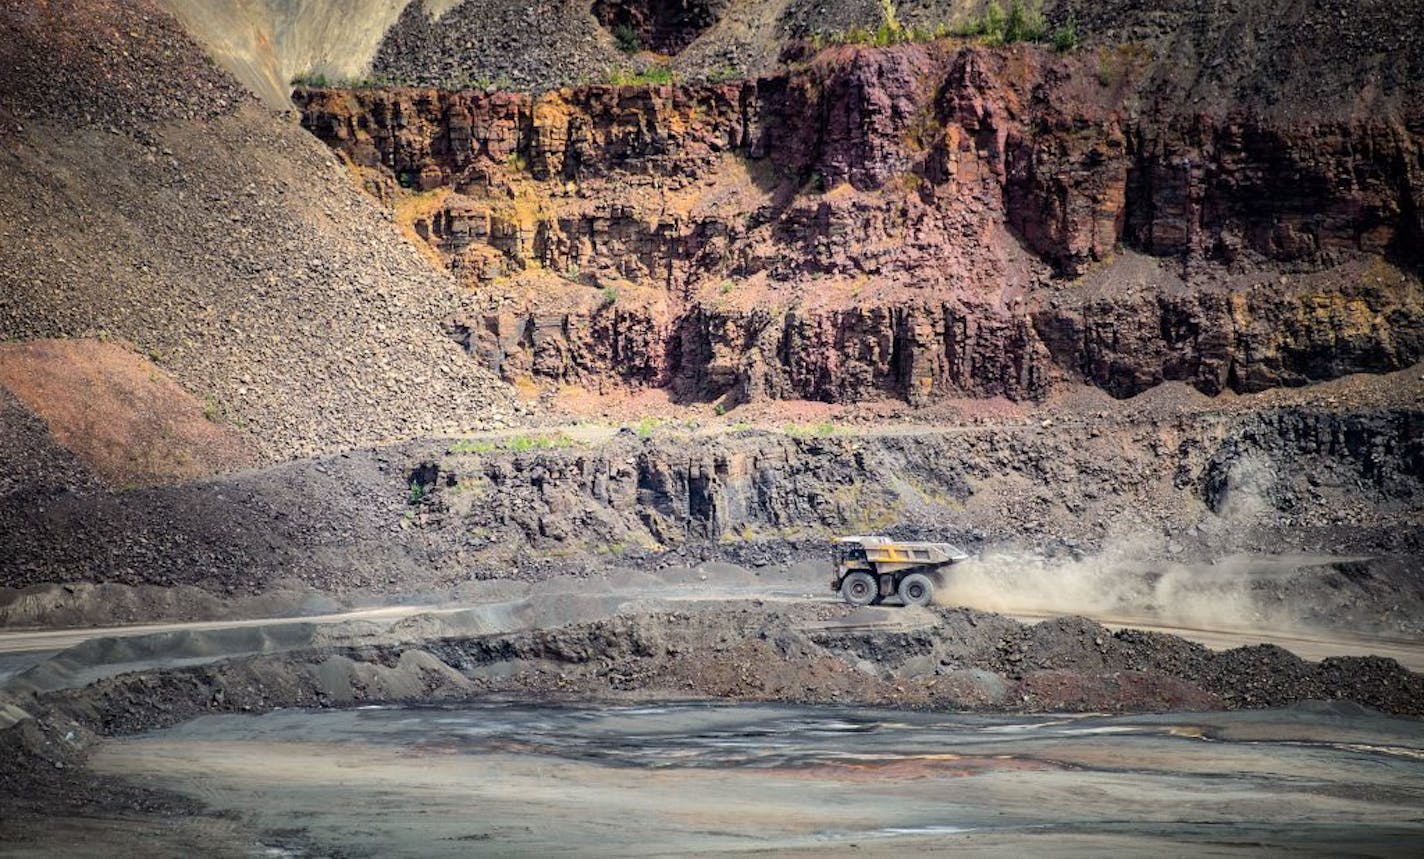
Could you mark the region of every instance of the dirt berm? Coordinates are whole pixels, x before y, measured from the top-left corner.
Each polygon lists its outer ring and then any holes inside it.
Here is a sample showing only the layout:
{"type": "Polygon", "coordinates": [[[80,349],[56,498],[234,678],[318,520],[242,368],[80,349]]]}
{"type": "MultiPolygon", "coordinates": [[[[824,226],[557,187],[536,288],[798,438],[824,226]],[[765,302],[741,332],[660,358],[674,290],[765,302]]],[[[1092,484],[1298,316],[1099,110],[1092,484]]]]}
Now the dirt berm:
{"type": "MultiPolygon", "coordinates": [[[[371,643],[315,647],[167,669],[143,670],[98,680],[90,685],[47,692],[9,693],[3,709],[11,725],[0,733],[0,800],[6,829],[36,813],[53,813],[55,800],[105,796],[80,767],[96,740],[167,726],[210,712],[258,712],[280,707],[329,707],[381,702],[446,702],[505,696],[536,700],[728,699],[746,701],[835,702],[918,708],[1012,711],[1149,711],[1259,708],[1315,699],[1348,700],[1393,714],[1424,715],[1424,678],[1382,658],[1332,658],[1313,664],[1271,645],[1216,652],[1169,635],[1110,630],[1081,618],[1062,618],[1028,626],[998,615],[963,609],[858,609],[834,603],[719,602],[651,610],[632,608],[592,622],[488,634],[444,636],[437,616],[406,624],[371,643]]],[[[154,798],[129,790],[104,801],[141,804],[154,798]]]]}

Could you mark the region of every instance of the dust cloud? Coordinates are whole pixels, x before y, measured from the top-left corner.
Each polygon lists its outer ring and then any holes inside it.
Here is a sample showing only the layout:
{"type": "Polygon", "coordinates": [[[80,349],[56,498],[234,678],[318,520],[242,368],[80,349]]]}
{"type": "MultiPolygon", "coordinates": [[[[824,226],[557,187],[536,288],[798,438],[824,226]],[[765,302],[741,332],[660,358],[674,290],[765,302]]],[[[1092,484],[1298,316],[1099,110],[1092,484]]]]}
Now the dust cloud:
{"type": "MultiPolygon", "coordinates": [[[[948,570],[935,601],[1019,616],[1078,614],[1104,621],[1204,630],[1306,632],[1319,629],[1319,606],[1304,603],[1301,595],[1312,591],[1304,579],[1318,575],[1321,565],[1344,559],[1298,554],[1252,553],[1206,559],[1159,533],[1128,533],[1109,540],[1097,554],[1077,557],[1051,557],[1032,551],[992,550],[948,570]]],[[[1279,476],[1269,461],[1260,458],[1234,455],[1209,487],[1215,516],[1207,527],[1219,531],[1249,527],[1273,515],[1279,476]]]]}
{"type": "Polygon", "coordinates": [[[1121,539],[1094,555],[1078,558],[1052,558],[1031,552],[991,551],[950,568],[936,594],[937,602],[1020,616],[1079,614],[1107,622],[1120,621],[1209,630],[1301,629],[1308,609],[1286,598],[1289,582],[1309,573],[1304,568],[1319,564],[1321,559],[1295,555],[1235,555],[1213,560],[1169,557],[1161,539],[1141,538],[1121,539]]]}

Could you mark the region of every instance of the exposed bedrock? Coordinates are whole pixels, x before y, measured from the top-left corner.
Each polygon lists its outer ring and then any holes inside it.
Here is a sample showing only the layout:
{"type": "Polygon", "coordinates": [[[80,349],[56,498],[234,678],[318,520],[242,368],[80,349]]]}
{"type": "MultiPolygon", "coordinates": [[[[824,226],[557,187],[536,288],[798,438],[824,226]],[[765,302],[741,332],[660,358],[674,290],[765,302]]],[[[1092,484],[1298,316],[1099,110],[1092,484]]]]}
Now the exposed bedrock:
{"type": "MultiPolygon", "coordinates": [[[[620,438],[594,450],[572,449],[515,454],[450,451],[433,466],[416,517],[422,532],[457,555],[478,543],[479,551],[528,545],[544,549],[661,547],[709,539],[820,536],[824,533],[895,527],[943,532],[949,522],[972,541],[1012,522],[1012,532],[1091,541],[1141,530],[1159,532],[1166,522],[1181,532],[1215,517],[1230,521],[1232,534],[1248,535],[1254,525],[1288,520],[1301,529],[1331,529],[1379,516],[1408,522],[1424,493],[1424,417],[1418,410],[1390,409],[1346,413],[1306,408],[1290,408],[1237,415],[1203,414],[1142,430],[1126,442],[1111,423],[874,435],[795,436],[750,432],[718,438],[620,438]]],[[[1405,543],[1418,542],[1415,532],[1397,535],[1405,543]]]]}
{"type": "Polygon", "coordinates": [[[996,314],[971,305],[945,303],[841,308],[819,311],[802,308],[739,310],[696,304],[674,319],[663,309],[606,306],[587,313],[491,314],[473,322],[451,325],[452,336],[508,378],[532,376],[604,390],[615,384],[671,386],[675,395],[691,400],[726,397],[732,403],[764,398],[853,402],[889,395],[902,395],[918,405],[940,394],[959,392],[1024,399],[1043,392],[1052,368],[1027,319],[996,314]]]}
{"type": "MultiPolygon", "coordinates": [[[[62,482],[22,479],[0,492],[0,575],[10,588],[100,581],[120,585],[199,585],[215,593],[258,592],[295,580],[333,590],[389,584],[444,586],[472,575],[528,576],[534,557],[563,559],[579,570],[589,555],[679,548],[695,553],[725,551],[744,560],[784,553],[789,543],[808,540],[819,556],[828,533],[931,533],[975,547],[1007,541],[1101,546],[1118,537],[1151,534],[1208,541],[1204,551],[1214,556],[1278,545],[1333,556],[1365,555],[1416,568],[1424,549],[1418,514],[1424,497],[1424,382],[1412,371],[1379,380],[1351,379],[1287,398],[1310,398],[1312,404],[1264,408],[1177,409],[1184,392],[1161,391],[1121,409],[992,426],[900,427],[849,433],[831,424],[707,434],[671,426],[584,442],[551,434],[425,441],[246,471],[197,483],[124,490],[108,490],[58,447],[35,441],[39,426],[15,425],[17,462],[58,463],[69,476],[62,482]]],[[[0,611],[22,618],[42,593],[0,592],[0,611]]],[[[129,602],[110,596],[115,618],[125,619],[129,602]]],[[[81,599],[71,589],[58,595],[63,607],[81,599]]],[[[1399,611],[1418,617],[1417,602],[1404,601],[1399,611]]]]}
{"type": "Polygon", "coordinates": [[[1078,287],[1042,293],[1033,313],[1035,328],[1057,366],[1120,397],[1131,396],[1166,380],[1187,381],[1208,395],[1223,391],[1256,392],[1279,386],[1295,386],[1357,372],[1385,372],[1414,363],[1424,351],[1424,296],[1415,277],[1390,266],[1378,257],[1363,257],[1325,270],[1292,273],[1260,272],[1238,278],[1234,284],[1204,284],[1193,287],[1151,260],[1132,259],[1085,279],[1078,287]]]}
{"type": "Polygon", "coordinates": [[[296,92],[305,126],[338,151],[489,308],[452,324],[451,332],[507,375],[586,385],[668,385],[689,398],[808,398],[840,402],[891,396],[917,402],[941,396],[1040,397],[1061,380],[1082,379],[1125,397],[1166,379],[1186,379],[1205,392],[1247,391],[1408,366],[1424,356],[1424,300],[1416,253],[1424,239],[1422,117],[1385,112],[1354,120],[1281,120],[1247,113],[1191,116],[1149,110],[1138,83],[1149,60],[1127,49],[1061,57],[1024,46],[995,50],[938,43],[879,50],[834,47],[780,75],[736,83],[665,86],[588,86],[538,95],[412,89],[296,92]]]}

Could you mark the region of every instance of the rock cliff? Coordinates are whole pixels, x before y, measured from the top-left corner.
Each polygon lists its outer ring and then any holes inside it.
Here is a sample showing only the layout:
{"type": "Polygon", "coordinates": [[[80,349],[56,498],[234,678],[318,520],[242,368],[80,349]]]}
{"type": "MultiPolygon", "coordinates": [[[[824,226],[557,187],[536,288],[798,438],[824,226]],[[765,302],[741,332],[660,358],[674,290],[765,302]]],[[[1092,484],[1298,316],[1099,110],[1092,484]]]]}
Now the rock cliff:
{"type": "Polygon", "coordinates": [[[481,301],[486,310],[452,322],[450,334],[505,376],[585,386],[668,386],[685,399],[807,398],[838,403],[895,396],[917,403],[953,396],[1041,398],[1062,382],[1079,379],[1126,397],[1169,378],[1190,381],[1204,392],[1247,391],[1408,366],[1424,356],[1424,294],[1417,271],[1424,229],[1423,117],[1405,111],[1332,121],[1292,120],[1248,109],[1198,114],[1148,103],[1149,55],[1130,46],[1061,56],[1028,45],[994,49],[946,42],[881,49],[838,46],[792,62],[787,72],[748,81],[656,86],[593,85],[532,95],[478,91],[301,89],[293,95],[307,128],[340,152],[481,301]]]}
{"type": "MultiPolygon", "coordinates": [[[[1018,534],[1092,544],[1171,526],[1178,533],[1199,525],[1244,544],[1285,523],[1322,541],[1381,540],[1364,521],[1410,522],[1423,492],[1424,447],[1420,441],[1424,417],[1416,408],[1346,411],[1324,404],[1237,413],[1194,413],[1128,429],[1108,417],[1021,426],[874,434],[746,432],[697,438],[666,431],[644,438],[621,436],[593,448],[578,445],[522,451],[452,448],[411,474],[422,487],[415,520],[426,535],[458,534],[464,543],[432,537],[448,551],[486,557],[522,547],[622,552],[720,540],[794,539],[892,529],[946,534],[946,528],[968,543],[1018,534]]],[[[1398,541],[1417,541],[1417,529],[1404,527],[1398,541]]]]}

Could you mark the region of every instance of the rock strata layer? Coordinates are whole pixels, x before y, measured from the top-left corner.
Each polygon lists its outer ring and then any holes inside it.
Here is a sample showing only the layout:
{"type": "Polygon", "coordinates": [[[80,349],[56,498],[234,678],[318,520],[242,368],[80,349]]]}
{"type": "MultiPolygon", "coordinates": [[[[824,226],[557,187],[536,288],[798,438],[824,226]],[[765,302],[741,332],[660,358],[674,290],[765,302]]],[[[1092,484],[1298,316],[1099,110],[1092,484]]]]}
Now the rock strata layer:
{"type": "Polygon", "coordinates": [[[1281,120],[1247,112],[1196,116],[1145,109],[1136,83],[1148,60],[1128,50],[1065,58],[1025,45],[995,50],[938,43],[883,49],[829,48],[783,74],[742,82],[657,86],[596,85],[532,95],[478,91],[302,89],[295,94],[306,127],[345,156],[488,308],[450,327],[453,335],[509,379],[528,378],[589,387],[666,385],[691,399],[801,398],[840,402],[892,397],[921,402],[948,396],[1040,398],[1062,380],[1081,379],[1124,397],[1167,379],[1186,379],[1205,392],[1254,390],[1408,366],[1424,355],[1424,297],[1416,267],[1424,224],[1419,118],[1388,116],[1321,122],[1281,120]]]}

